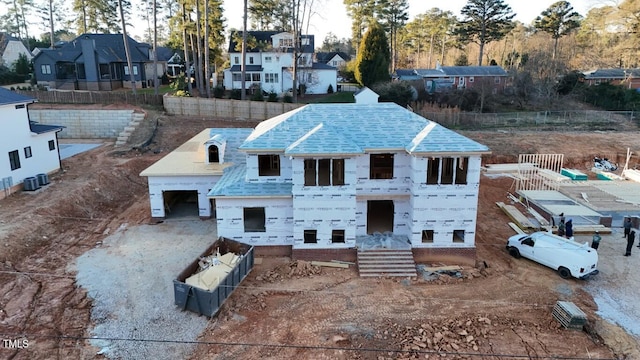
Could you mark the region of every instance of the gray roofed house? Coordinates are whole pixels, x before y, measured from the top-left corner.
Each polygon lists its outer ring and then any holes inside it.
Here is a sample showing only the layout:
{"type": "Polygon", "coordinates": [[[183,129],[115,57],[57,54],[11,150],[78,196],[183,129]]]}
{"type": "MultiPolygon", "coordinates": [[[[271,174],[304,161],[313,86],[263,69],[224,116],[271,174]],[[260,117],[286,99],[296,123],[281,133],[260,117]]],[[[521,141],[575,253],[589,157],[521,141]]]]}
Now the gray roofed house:
{"type": "Polygon", "coordinates": [[[623,86],[629,89],[640,89],[640,69],[636,68],[608,68],[606,69],[599,69],[583,72],[586,85],[598,85],[603,83],[607,83],[613,85],[623,86]]]}
{"type": "MultiPolygon", "coordinates": [[[[122,34],[84,34],[58,48],[52,49],[41,49],[34,59],[34,73],[38,84],[52,88],[72,90],[113,90],[125,87],[131,87],[123,38],[122,34]]],[[[143,43],[139,43],[128,36],[128,41],[136,87],[146,87],[152,76],[153,67],[149,68],[148,64],[153,62],[151,55],[151,45],[143,43]]],[[[166,65],[165,52],[158,52],[159,70],[159,77],[165,71],[166,65]]]]}
{"type": "Polygon", "coordinates": [[[479,81],[485,83],[489,82],[492,88],[492,92],[496,93],[503,90],[508,82],[509,75],[501,66],[443,66],[437,65],[435,69],[397,69],[394,78],[398,80],[403,80],[415,82],[419,80],[424,83],[425,90],[430,93],[446,91],[452,89],[473,88],[479,81]]]}

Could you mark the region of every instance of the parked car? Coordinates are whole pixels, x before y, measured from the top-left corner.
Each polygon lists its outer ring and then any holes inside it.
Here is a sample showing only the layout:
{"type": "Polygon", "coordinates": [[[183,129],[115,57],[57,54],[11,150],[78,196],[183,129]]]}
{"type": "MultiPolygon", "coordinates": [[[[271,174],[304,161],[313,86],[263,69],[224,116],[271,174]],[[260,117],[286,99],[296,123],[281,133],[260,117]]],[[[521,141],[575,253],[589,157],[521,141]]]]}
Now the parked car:
{"type": "Polygon", "coordinates": [[[566,279],[571,277],[580,278],[584,278],[590,275],[597,274],[598,255],[596,250],[591,248],[588,243],[583,244],[543,231],[530,234],[520,234],[512,236],[508,239],[506,247],[509,254],[515,258],[524,257],[556,270],[561,277],[566,279]]]}

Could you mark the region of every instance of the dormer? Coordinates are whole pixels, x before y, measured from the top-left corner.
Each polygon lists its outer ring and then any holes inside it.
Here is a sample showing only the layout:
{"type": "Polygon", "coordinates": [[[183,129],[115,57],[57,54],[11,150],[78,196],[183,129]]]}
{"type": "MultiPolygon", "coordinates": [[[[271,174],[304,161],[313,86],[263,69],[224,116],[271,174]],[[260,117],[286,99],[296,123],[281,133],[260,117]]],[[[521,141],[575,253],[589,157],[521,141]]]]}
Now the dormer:
{"type": "Polygon", "coordinates": [[[224,156],[226,145],[226,138],[219,134],[216,134],[206,141],[204,146],[205,152],[205,164],[224,164],[224,156]]]}
{"type": "Polygon", "coordinates": [[[283,50],[289,49],[294,47],[293,36],[292,34],[286,32],[282,32],[272,36],[273,46],[273,48],[283,50]]]}

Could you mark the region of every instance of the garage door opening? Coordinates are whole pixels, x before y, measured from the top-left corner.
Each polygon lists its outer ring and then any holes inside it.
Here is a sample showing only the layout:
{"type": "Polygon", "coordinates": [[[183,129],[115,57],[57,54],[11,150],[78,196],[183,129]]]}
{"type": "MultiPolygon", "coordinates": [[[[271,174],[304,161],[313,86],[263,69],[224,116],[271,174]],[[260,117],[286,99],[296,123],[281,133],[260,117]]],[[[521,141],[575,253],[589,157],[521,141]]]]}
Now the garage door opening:
{"type": "Polygon", "coordinates": [[[367,202],[367,234],[372,234],[375,232],[385,233],[386,231],[393,232],[394,214],[394,205],[392,200],[371,200],[367,202]]]}
{"type": "Polygon", "coordinates": [[[198,195],[197,191],[164,191],[163,195],[165,210],[165,218],[174,218],[199,217],[198,195]]]}

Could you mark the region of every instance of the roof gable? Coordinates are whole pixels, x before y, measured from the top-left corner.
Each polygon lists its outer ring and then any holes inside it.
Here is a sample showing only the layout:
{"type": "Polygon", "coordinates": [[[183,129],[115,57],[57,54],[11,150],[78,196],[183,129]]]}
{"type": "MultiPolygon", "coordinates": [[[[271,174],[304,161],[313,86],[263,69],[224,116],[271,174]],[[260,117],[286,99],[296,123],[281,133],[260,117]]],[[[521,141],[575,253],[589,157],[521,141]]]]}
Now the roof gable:
{"type": "MultiPolygon", "coordinates": [[[[58,61],[76,61],[82,52],[81,40],[91,40],[94,44],[94,49],[97,55],[102,61],[107,63],[114,62],[127,62],[123,38],[123,34],[82,34],[72,41],[66,43],[58,49],[49,50],[49,55],[58,61]]],[[[149,53],[150,45],[139,43],[127,35],[127,39],[130,49],[132,62],[144,62],[149,61],[149,53]]]]}

